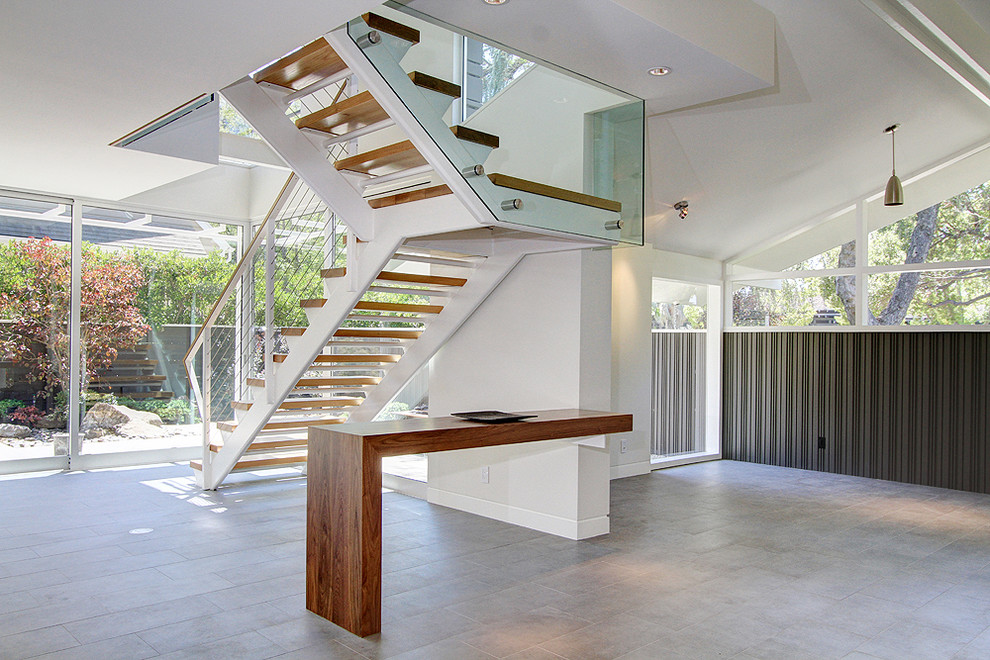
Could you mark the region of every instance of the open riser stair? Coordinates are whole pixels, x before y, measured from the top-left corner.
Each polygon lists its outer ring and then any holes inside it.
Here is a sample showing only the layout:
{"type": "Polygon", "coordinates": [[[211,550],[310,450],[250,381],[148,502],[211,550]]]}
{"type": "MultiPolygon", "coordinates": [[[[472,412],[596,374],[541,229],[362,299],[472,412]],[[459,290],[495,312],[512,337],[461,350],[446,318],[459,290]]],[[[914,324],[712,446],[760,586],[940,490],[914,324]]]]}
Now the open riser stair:
{"type": "MultiPolygon", "coordinates": [[[[332,305],[332,294],[347,277],[347,268],[330,268],[320,271],[329,297],[299,300],[299,304],[311,320],[309,326],[280,328],[289,352],[273,354],[272,361],[276,372],[298,351],[307,351],[314,342],[320,342],[319,351],[260,428],[251,428],[254,437],[232,469],[243,470],[302,463],[306,461],[306,435],[310,426],[340,423],[364,406],[370,392],[386,381],[391,370],[400,366],[409,348],[429,331],[431,323],[443,317],[445,304],[432,300],[431,292],[441,291],[452,299],[470,280],[471,274],[486,261],[484,256],[443,253],[436,256],[429,250],[403,248],[386,258],[385,270],[378,272],[363,295],[345,311],[339,327],[328,333],[321,323],[332,305]],[[434,260],[446,272],[442,276],[428,274],[434,260]],[[392,289],[399,285],[403,293],[383,292],[375,290],[383,287],[392,289]],[[405,261],[406,256],[415,256],[417,261],[405,261]]],[[[241,429],[241,421],[258,408],[265,406],[266,378],[246,378],[248,398],[231,403],[235,419],[216,423],[217,435],[208,446],[211,453],[220,454],[241,429]]],[[[197,461],[193,468],[202,469],[202,463],[197,461]]],[[[378,410],[365,414],[373,416],[378,410]]]]}
{"type": "Polygon", "coordinates": [[[284,159],[293,173],[187,354],[185,368],[194,382],[197,354],[211,359],[209,339],[225,305],[265,302],[264,318],[242,309],[238,345],[247,354],[233,359],[237,366],[213,375],[237,378],[221,412],[211,413],[211,377],[193,385],[205,421],[204,459],[192,463],[204,488],[217,488],[231,471],[305,462],[307,431],[312,425],[371,420],[382,411],[527,253],[576,247],[577,243],[515,232],[499,250],[485,227],[497,224],[492,213],[478,213],[475,193],[464,194],[465,176],[492,186],[541,196],[551,204],[607,205],[612,202],[484,171],[484,163],[501,142],[498,136],[464,126],[442,124],[444,138],[472,157],[471,168],[451,171],[451,161],[419,123],[442,122],[462,90],[458,85],[420,71],[403,72],[399,82],[427,116],[416,116],[394,93],[360,48],[380,48],[399,60],[420,41],[418,30],[371,12],[360,18],[368,31],[355,43],[340,29],[299,48],[222,91],[226,98],[284,159]],[[327,222],[324,265],[306,273],[322,280],[322,296],[310,286],[289,290],[299,309],[291,324],[275,319],[272,265],[285,250],[274,227],[288,217],[300,227],[327,222]],[[474,243],[450,238],[466,231],[486,234],[474,243]],[[252,273],[265,274],[266,294],[255,288],[252,273]],[[294,189],[306,188],[309,202],[298,203],[294,189]],[[255,268],[252,261],[268,254],[267,266],[255,268]],[[334,222],[347,231],[338,240],[334,222]]]}
{"type": "Polygon", "coordinates": [[[174,393],[164,389],[167,379],[158,360],[153,357],[151,338],[146,337],[129,349],[119,351],[116,357],[108,368],[98,371],[96,376],[89,381],[89,390],[102,393],[111,393],[121,398],[140,399],[172,399],[174,393]]]}

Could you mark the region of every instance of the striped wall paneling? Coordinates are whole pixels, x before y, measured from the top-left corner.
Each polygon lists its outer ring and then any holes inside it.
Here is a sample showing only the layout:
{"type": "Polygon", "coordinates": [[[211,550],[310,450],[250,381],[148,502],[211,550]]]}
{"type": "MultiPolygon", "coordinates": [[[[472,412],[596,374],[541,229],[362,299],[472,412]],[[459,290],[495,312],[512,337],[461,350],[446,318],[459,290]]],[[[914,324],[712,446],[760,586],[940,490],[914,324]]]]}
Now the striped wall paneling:
{"type": "Polygon", "coordinates": [[[731,459],[979,492],[990,493],[990,332],[890,333],[769,332],[765,333],[727,333],[724,337],[723,395],[723,457],[731,459]]]}

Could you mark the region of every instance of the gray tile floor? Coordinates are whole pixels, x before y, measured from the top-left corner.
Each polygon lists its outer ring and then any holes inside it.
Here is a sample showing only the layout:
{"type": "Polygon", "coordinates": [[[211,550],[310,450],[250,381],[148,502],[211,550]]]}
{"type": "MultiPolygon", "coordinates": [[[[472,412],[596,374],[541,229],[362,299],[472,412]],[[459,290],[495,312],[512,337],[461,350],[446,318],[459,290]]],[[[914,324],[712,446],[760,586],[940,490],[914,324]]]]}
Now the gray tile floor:
{"type": "Polygon", "coordinates": [[[291,471],[278,478],[242,477],[215,494],[197,492],[186,468],[177,466],[66,474],[0,481],[0,658],[7,660],[36,657],[65,659],[220,658],[467,660],[510,657],[516,660],[702,658],[990,658],[990,496],[725,461],[681,467],[612,483],[612,534],[591,541],[573,542],[439,507],[393,493],[385,494],[384,633],[362,640],[305,611],[303,597],[305,480],[291,471]]]}

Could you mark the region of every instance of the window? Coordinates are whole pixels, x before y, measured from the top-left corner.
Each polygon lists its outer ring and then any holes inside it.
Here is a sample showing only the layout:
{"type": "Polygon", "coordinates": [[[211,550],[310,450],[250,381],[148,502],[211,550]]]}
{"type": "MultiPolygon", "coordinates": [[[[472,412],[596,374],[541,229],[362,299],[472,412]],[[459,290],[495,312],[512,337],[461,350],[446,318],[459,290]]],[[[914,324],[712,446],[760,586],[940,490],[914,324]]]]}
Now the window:
{"type": "Polygon", "coordinates": [[[202,426],[182,361],[192,337],[229,278],[240,251],[242,226],[103,206],[85,206],[52,199],[0,195],[0,423],[7,424],[0,439],[0,471],[68,466],[68,461],[94,454],[155,450],[162,459],[173,460],[194,455],[202,444],[202,426]]]}
{"type": "Polygon", "coordinates": [[[983,183],[903,217],[890,216],[897,208],[885,208],[876,200],[862,200],[855,208],[843,210],[812,229],[736,262],[729,268],[732,294],[732,324],[737,327],[866,326],[984,326],[990,324],[990,182],[983,183]],[[864,225],[870,226],[863,264],[857,264],[857,236],[865,235],[864,225]],[[858,291],[857,283],[866,285],[858,291]]]}

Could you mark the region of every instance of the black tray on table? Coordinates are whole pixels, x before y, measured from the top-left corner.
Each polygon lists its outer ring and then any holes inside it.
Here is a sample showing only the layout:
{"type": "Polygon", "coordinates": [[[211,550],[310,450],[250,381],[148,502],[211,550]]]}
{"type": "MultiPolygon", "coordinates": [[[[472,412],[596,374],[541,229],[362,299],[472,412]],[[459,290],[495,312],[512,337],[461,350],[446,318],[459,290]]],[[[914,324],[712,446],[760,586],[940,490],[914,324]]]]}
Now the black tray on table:
{"type": "Polygon", "coordinates": [[[492,410],[485,411],[474,411],[468,412],[452,413],[452,416],[475,422],[486,423],[504,423],[515,422],[531,418],[537,417],[537,415],[529,414],[518,414],[492,410]]]}

